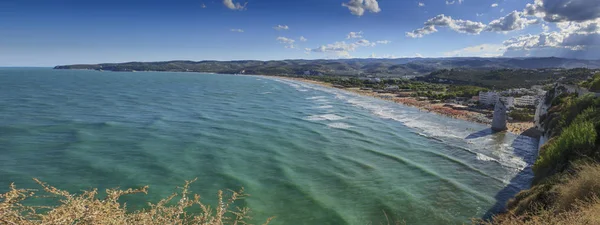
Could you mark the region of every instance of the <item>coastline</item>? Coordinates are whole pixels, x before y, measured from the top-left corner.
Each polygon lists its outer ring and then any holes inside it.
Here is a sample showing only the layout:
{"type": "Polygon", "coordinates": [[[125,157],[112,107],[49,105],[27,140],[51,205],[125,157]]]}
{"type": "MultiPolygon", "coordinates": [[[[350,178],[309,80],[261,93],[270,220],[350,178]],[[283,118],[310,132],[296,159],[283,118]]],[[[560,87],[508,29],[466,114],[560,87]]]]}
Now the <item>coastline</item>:
{"type": "MultiPolygon", "coordinates": [[[[389,93],[378,93],[371,90],[362,90],[359,88],[344,88],[336,87],[332,84],[303,78],[279,76],[274,76],[262,75],[260,76],[273,77],[297,81],[313,84],[329,88],[333,88],[365,96],[377,98],[411,107],[417,108],[423,111],[431,112],[448,117],[482,124],[489,126],[491,126],[491,120],[483,113],[465,110],[458,110],[447,106],[443,103],[431,103],[427,101],[420,101],[413,97],[398,97],[397,95],[389,93]]],[[[507,122],[508,132],[519,135],[523,135],[535,137],[536,136],[527,131],[534,127],[534,122],[507,122]]]]}

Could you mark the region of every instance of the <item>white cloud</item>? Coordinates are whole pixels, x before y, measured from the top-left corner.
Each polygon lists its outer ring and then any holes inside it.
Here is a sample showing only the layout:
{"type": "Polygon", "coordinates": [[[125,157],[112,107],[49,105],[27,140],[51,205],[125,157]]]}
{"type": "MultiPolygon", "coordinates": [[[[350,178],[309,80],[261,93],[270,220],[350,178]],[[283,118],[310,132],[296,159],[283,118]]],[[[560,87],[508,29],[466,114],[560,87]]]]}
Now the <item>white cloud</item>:
{"type": "Polygon", "coordinates": [[[309,48],[305,48],[304,51],[305,54],[309,55],[311,53],[311,49],[309,48]]]}
{"type": "Polygon", "coordinates": [[[495,57],[502,56],[506,49],[505,45],[487,44],[472,46],[457,50],[443,53],[446,57],[463,57],[467,56],[474,57],[495,57]]]}
{"type": "Polygon", "coordinates": [[[418,6],[420,7],[424,7],[425,5],[426,4],[422,2],[418,2],[418,6]]]}
{"type": "Polygon", "coordinates": [[[506,16],[492,21],[488,24],[486,30],[494,32],[505,32],[524,29],[528,25],[537,23],[540,21],[533,19],[528,19],[524,17],[524,13],[516,11],[514,11],[506,16]]]}
{"type": "Polygon", "coordinates": [[[500,6],[496,3],[494,3],[490,6],[493,7],[497,7],[500,6]]]}
{"type": "Polygon", "coordinates": [[[247,3],[245,3],[242,5],[239,3],[234,3],[233,0],[223,0],[223,4],[228,8],[234,10],[245,10],[246,8],[247,3]]]}
{"type": "Polygon", "coordinates": [[[380,44],[388,44],[392,42],[388,40],[378,40],[380,41],[376,41],[375,43],[380,44]]]}
{"type": "Polygon", "coordinates": [[[381,11],[378,4],[377,0],[351,0],[347,3],[342,3],[342,7],[347,7],[353,15],[362,16],[366,10],[372,13],[377,13],[381,11]]]}
{"type": "Polygon", "coordinates": [[[453,30],[460,33],[478,34],[485,29],[486,25],[480,22],[476,22],[468,20],[456,20],[449,16],[445,16],[443,13],[439,15],[430,19],[424,23],[425,26],[411,32],[407,32],[405,36],[415,38],[422,37],[427,34],[437,32],[436,26],[443,27],[448,27],[453,30]]]}
{"type": "Polygon", "coordinates": [[[521,57],[525,56],[538,57],[545,57],[549,56],[594,59],[600,59],[600,18],[583,22],[560,22],[556,24],[559,31],[551,32],[545,32],[535,35],[529,34],[516,37],[506,40],[503,44],[507,47],[507,51],[503,55],[511,57],[521,57]]]}
{"type": "Polygon", "coordinates": [[[273,28],[273,29],[278,30],[287,30],[290,28],[286,25],[278,25],[274,27],[273,28]]]}
{"type": "Polygon", "coordinates": [[[295,48],[296,46],[294,45],[295,41],[294,39],[289,38],[280,36],[275,39],[280,43],[285,44],[285,48],[295,48]]]}
{"type": "Polygon", "coordinates": [[[354,43],[359,46],[363,46],[367,47],[370,46],[372,47],[376,45],[376,43],[371,42],[365,39],[361,39],[354,43]]]}
{"type": "Polygon", "coordinates": [[[203,3],[202,2],[201,8],[206,8],[207,6],[203,3]]]}
{"type": "Polygon", "coordinates": [[[567,1],[563,0],[535,0],[533,4],[530,3],[526,5],[525,11],[528,15],[540,17],[549,22],[555,22],[570,21],[581,22],[600,18],[600,5],[597,0],[571,0],[567,1]]]}
{"type": "Polygon", "coordinates": [[[445,1],[446,5],[452,5],[456,3],[461,4],[463,3],[463,0],[457,0],[459,1],[453,0],[451,1],[447,0],[445,1]]]}
{"type": "Polygon", "coordinates": [[[361,39],[357,41],[352,43],[348,43],[344,41],[338,42],[336,42],[332,44],[323,45],[317,48],[311,49],[310,50],[311,52],[328,53],[332,53],[340,57],[348,57],[350,56],[349,52],[354,52],[357,48],[362,47],[372,47],[376,46],[376,43],[374,42],[369,41],[365,39],[361,39]]]}
{"type": "Polygon", "coordinates": [[[542,29],[544,32],[548,32],[550,28],[549,27],[548,25],[544,24],[542,24],[542,29]]]}
{"type": "Polygon", "coordinates": [[[362,38],[362,36],[363,32],[361,31],[357,32],[351,32],[348,34],[346,39],[355,39],[362,38]]]}
{"type": "Polygon", "coordinates": [[[305,42],[309,40],[304,37],[305,36],[300,36],[299,39],[300,41],[305,42]]]}
{"type": "Polygon", "coordinates": [[[280,43],[285,44],[285,46],[283,47],[292,49],[296,48],[296,45],[294,45],[295,42],[296,41],[290,38],[283,37],[279,37],[275,39],[280,43]]]}
{"type": "Polygon", "coordinates": [[[420,38],[424,36],[425,35],[437,32],[437,29],[435,29],[435,26],[425,26],[425,27],[417,29],[411,32],[406,32],[406,36],[408,37],[415,38],[420,38]]]}
{"type": "Polygon", "coordinates": [[[241,29],[230,29],[231,32],[237,32],[242,33],[245,31],[241,29]]]}
{"type": "Polygon", "coordinates": [[[389,59],[396,58],[396,56],[392,54],[388,54],[380,56],[379,56],[374,53],[372,53],[368,58],[384,59],[389,59]]]}

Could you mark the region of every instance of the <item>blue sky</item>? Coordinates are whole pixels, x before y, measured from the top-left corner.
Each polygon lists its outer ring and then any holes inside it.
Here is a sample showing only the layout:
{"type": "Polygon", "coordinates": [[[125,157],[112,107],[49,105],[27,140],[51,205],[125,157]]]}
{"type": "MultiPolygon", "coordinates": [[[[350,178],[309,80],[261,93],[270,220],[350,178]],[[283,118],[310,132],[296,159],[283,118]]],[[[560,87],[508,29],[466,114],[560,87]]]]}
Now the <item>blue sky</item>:
{"type": "Polygon", "coordinates": [[[548,6],[562,0],[466,0],[449,2],[445,0],[406,1],[402,0],[250,0],[246,1],[232,0],[119,0],[1,0],[0,5],[0,66],[52,66],[61,64],[142,61],[177,60],[291,59],[394,57],[503,56],[562,56],[592,58],[596,56],[581,52],[596,47],[600,12],[595,0],[570,0],[581,4],[557,9],[548,6]],[[587,15],[571,15],[579,8],[587,9],[587,15]],[[568,38],[588,44],[565,44],[568,38]],[[557,38],[558,42],[548,42],[557,38]]]}

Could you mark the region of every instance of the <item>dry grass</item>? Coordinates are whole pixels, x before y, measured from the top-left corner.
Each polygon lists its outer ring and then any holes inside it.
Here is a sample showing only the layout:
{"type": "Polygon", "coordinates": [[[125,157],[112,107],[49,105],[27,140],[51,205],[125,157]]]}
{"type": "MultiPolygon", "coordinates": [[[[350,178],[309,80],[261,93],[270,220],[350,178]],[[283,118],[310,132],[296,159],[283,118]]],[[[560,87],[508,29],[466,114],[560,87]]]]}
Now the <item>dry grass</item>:
{"type": "Polygon", "coordinates": [[[531,189],[517,195],[516,202],[513,206],[509,205],[510,210],[508,213],[495,216],[492,222],[488,222],[476,221],[477,224],[487,224],[510,225],[522,224],[529,225],[564,224],[600,224],[600,165],[592,163],[582,163],[576,165],[572,175],[566,175],[558,181],[546,184],[538,184],[531,189]]]}
{"type": "Polygon", "coordinates": [[[597,197],[593,197],[586,202],[582,201],[577,201],[572,206],[572,210],[561,212],[558,213],[552,210],[540,210],[536,215],[528,214],[524,215],[506,214],[496,217],[495,217],[493,222],[487,222],[477,221],[476,224],[497,225],[568,225],[574,224],[581,225],[595,225],[600,224],[600,201],[597,197]]]}
{"type": "Polygon", "coordinates": [[[587,163],[576,166],[576,175],[572,176],[563,184],[558,185],[557,190],[559,194],[556,203],[556,208],[563,211],[568,210],[578,201],[586,201],[594,197],[600,197],[600,166],[587,163]]]}
{"type": "MultiPolygon", "coordinates": [[[[159,224],[192,224],[211,225],[234,224],[248,224],[249,219],[249,208],[239,208],[231,209],[234,202],[244,198],[243,189],[238,192],[231,191],[230,195],[225,199],[222,191],[218,191],[218,205],[214,208],[200,202],[200,196],[196,194],[192,196],[189,192],[189,185],[195,181],[186,181],[184,186],[177,192],[155,204],[149,203],[149,209],[132,212],[127,212],[125,204],[121,204],[117,201],[121,196],[142,193],[147,194],[148,186],[137,189],[129,189],[125,190],[111,189],[106,189],[107,197],[99,200],[97,189],[86,191],[81,194],[73,194],[48,185],[34,178],[50,196],[36,196],[36,190],[18,189],[12,183],[9,191],[0,195],[0,224],[17,224],[21,225],[38,224],[159,224]],[[22,202],[27,199],[36,197],[51,197],[60,199],[60,204],[53,206],[26,206],[22,202]],[[189,213],[196,207],[201,210],[197,213],[189,213]],[[178,202],[172,202],[177,196],[178,202]]],[[[263,223],[268,224],[272,218],[263,223]]]]}

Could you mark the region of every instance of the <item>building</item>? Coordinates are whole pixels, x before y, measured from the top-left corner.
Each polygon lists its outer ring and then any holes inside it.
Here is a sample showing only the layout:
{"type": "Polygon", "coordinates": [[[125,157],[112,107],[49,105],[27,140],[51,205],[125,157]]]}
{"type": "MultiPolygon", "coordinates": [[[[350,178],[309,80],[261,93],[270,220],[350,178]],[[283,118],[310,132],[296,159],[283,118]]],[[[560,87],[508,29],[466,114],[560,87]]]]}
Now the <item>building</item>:
{"type": "Polygon", "coordinates": [[[506,96],[502,96],[501,98],[500,96],[500,101],[502,101],[507,108],[511,108],[514,107],[515,103],[514,102],[515,98],[514,97],[506,96]]]}
{"type": "Polygon", "coordinates": [[[488,105],[495,105],[496,103],[499,99],[499,94],[496,92],[490,91],[492,92],[480,92],[479,95],[479,101],[481,104],[488,105]]]}
{"type": "Polygon", "coordinates": [[[519,106],[535,106],[537,99],[536,97],[532,96],[521,96],[523,97],[515,98],[514,101],[514,105],[519,106]]]}

